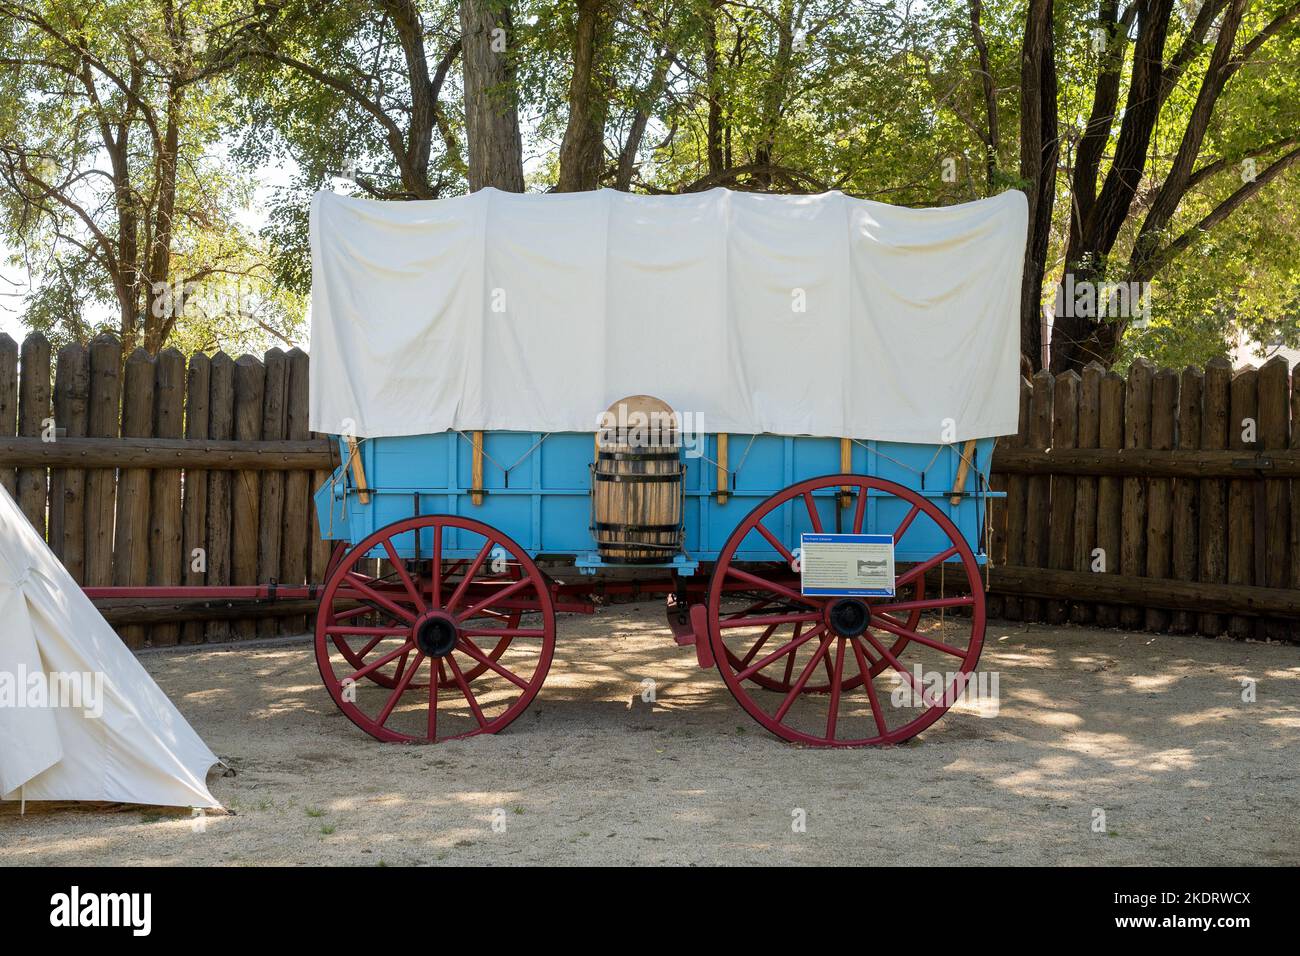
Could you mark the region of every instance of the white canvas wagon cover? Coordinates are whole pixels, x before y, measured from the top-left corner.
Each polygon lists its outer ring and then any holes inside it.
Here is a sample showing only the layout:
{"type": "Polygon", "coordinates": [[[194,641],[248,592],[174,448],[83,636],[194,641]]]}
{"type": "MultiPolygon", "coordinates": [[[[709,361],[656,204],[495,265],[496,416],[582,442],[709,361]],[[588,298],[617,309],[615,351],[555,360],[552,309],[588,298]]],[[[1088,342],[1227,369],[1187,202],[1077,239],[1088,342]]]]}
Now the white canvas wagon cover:
{"type": "Polygon", "coordinates": [[[1028,205],[1018,190],[972,203],[929,209],[902,208],[831,193],[809,196],[748,195],[719,188],[696,194],[654,197],[609,191],[525,196],[487,189],[457,199],[383,203],[319,192],[312,203],[311,429],[373,437],[461,430],[593,431],[600,413],[625,394],[650,393],[695,416],[700,431],[824,436],[934,443],[1014,433],[1018,425],[1019,299],[1028,205]]]}

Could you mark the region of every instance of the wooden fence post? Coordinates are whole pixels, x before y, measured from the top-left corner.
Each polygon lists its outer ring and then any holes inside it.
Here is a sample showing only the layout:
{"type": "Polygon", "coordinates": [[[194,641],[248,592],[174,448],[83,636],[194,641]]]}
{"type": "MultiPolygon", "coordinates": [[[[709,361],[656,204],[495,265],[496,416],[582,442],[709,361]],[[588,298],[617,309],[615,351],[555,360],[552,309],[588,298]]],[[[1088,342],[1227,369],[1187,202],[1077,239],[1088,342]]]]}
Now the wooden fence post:
{"type": "MultiPolygon", "coordinates": [[[[109,586],[113,584],[113,543],[116,487],[116,470],[111,468],[100,468],[87,471],[85,482],[86,509],[85,514],[85,584],[89,586],[109,586]]],[[[89,437],[110,438],[118,436],[122,367],[120,342],[113,336],[101,333],[89,345],[90,383],[90,400],[87,417],[87,433],[89,437]]]]}
{"type": "MultiPolygon", "coordinates": [[[[19,435],[33,437],[41,437],[51,413],[50,378],[51,351],[49,341],[40,333],[32,333],[23,341],[21,356],[21,379],[19,385],[19,435]]],[[[26,516],[44,540],[47,534],[46,517],[48,486],[47,468],[39,467],[26,467],[17,469],[17,501],[26,516]]]]}
{"type": "MultiPolygon", "coordinates": [[[[1077,479],[1073,535],[1073,558],[1071,564],[1073,570],[1083,572],[1091,571],[1092,550],[1096,547],[1098,480],[1095,476],[1084,476],[1077,479]]],[[[1098,448],[1100,439],[1100,405],[1101,383],[1105,373],[1104,367],[1094,360],[1084,368],[1079,387],[1077,448],[1098,448]]],[[[1093,620],[1094,606],[1086,601],[1071,602],[1071,621],[1077,624],[1088,624],[1093,620]]]]}
{"type": "MultiPolygon", "coordinates": [[[[1122,543],[1123,509],[1122,479],[1110,476],[1098,478],[1097,532],[1093,547],[1099,550],[1105,573],[1118,574],[1120,570],[1122,543]]],[[[1102,379],[1100,388],[1099,447],[1107,449],[1121,449],[1124,442],[1127,385],[1125,379],[1115,372],[1107,372],[1102,379]]],[[[1094,617],[1098,626],[1113,627],[1119,625],[1119,606],[1106,604],[1095,606],[1094,617]]],[[[1092,566],[1090,551],[1090,571],[1092,566]]]]}
{"type": "MultiPolygon", "coordinates": [[[[258,582],[280,581],[281,576],[281,560],[283,517],[285,510],[285,473],[280,471],[267,471],[261,477],[261,491],[258,548],[258,582]]],[[[287,415],[288,363],[284,352],[278,348],[271,348],[264,356],[265,381],[262,423],[262,437],[268,440],[277,440],[286,438],[287,415]]],[[[280,624],[279,619],[264,616],[257,623],[258,636],[273,637],[279,632],[280,624]]]]}
{"type": "MultiPolygon", "coordinates": [[[[1076,517],[1077,477],[1068,475],[1056,475],[1051,478],[1050,523],[1050,538],[1048,548],[1048,566],[1054,569],[1067,570],[1073,566],[1074,550],[1073,536],[1076,517]]],[[[1053,449],[1074,449],[1078,442],[1080,377],[1076,371],[1070,370],[1056,377],[1054,386],[1051,445],[1053,449]]],[[[1070,602],[1053,600],[1046,604],[1046,618],[1049,623],[1058,625],[1066,621],[1070,612],[1070,602]]]]}
{"type": "MultiPolygon", "coordinates": [[[[149,512],[150,470],[141,468],[121,469],[118,482],[116,521],[114,543],[114,584],[120,586],[147,584],[149,565],[149,512]]],[[[121,432],[123,437],[149,437],[153,424],[155,369],[153,359],[142,346],[132,352],[124,367],[121,432]]],[[[118,631],[128,647],[135,649],[144,646],[145,628],[140,625],[126,625],[118,631]]]]}
{"type": "MultiPolygon", "coordinates": [[[[183,535],[182,554],[184,583],[189,586],[202,586],[206,581],[208,473],[202,470],[186,470],[183,477],[183,535]]],[[[190,358],[186,378],[186,400],[185,437],[192,439],[208,439],[210,411],[210,358],[199,352],[190,358]]],[[[181,642],[186,643],[201,643],[205,638],[205,625],[200,621],[187,621],[181,627],[181,642]]]]}
{"type": "MultiPolygon", "coordinates": [[[[85,470],[78,468],[51,469],[50,487],[49,544],[74,580],[81,585],[85,580],[85,470]]],[[[57,357],[54,398],[54,413],[56,428],[62,432],[59,439],[85,437],[88,420],[90,376],[88,350],[80,344],[70,344],[60,350],[57,357]]]]}
{"type": "MultiPolygon", "coordinates": [[[[227,470],[208,472],[207,569],[206,583],[210,585],[227,585],[231,583],[231,533],[233,473],[227,470]]],[[[221,351],[212,358],[210,369],[209,438],[226,441],[234,436],[235,366],[233,360],[221,351]]],[[[230,639],[230,624],[226,621],[211,621],[206,624],[206,639],[211,643],[230,639]]]]}
{"type": "MultiPolygon", "coordinates": [[[[178,586],[182,579],[182,471],[178,469],[159,469],[152,472],[150,490],[150,522],[149,527],[150,559],[149,584],[178,586]]],[[[161,351],[156,358],[153,423],[154,437],[172,439],[183,437],[184,427],[185,359],[177,349],[169,348],[161,351]]],[[[170,646],[178,643],[181,627],[176,623],[160,623],[152,627],[149,634],[150,643],[155,646],[170,646]]]]}
{"type": "MultiPolygon", "coordinates": [[[[231,583],[238,585],[257,584],[261,489],[259,472],[247,470],[234,473],[232,499],[232,546],[231,583]]],[[[265,368],[259,360],[250,355],[243,355],[236,361],[234,439],[242,441],[260,440],[261,435],[265,389],[265,368]]],[[[234,632],[238,638],[256,637],[258,623],[252,618],[234,621],[234,632]]]]}
{"type": "MultiPolygon", "coordinates": [[[[1175,480],[1173,498],[1172,527],[1172,571],[1174,579],[1196,581],[1199,551],[1198,520],[1199,482],[1195,479],[1181,478],[1175,480]]],[[[1203,374],[1196,367],[1188,367],[1182,372],[1179,390],[1177,445],[1178,450],[1192,451],[1199,448],[1202,430],[1201,412],[1203,389],[1203,374]]],[[[1174,633],[1190,633],[1196,629],[1196,615],[1189,611],[1174,611],[1169,625],[1174,633]]]]}
{"type": "MultiPolygon", "coordinates": [[[[1148,520],[1146,532],[1146,576],[1157,579],[1165,579],[1171,576],[1172,555],[1173,481],[1168,478],[1152,478],[1148,485],[1148,520]]],[[[1174,446],[1178,404],[1178,376],[1172,369],[1164,369],[1156,374],[1152,384],[1151,433],[1150,448],[1158,450],[1171,450],[1174,446]]],[[[1144,618],[1146,630],[1163,631],[1168,628],[1170,620],[1169,611],[1149,607],[1145,612],[1144,618]]]]}
{"type": "MultiPolygon", "coordinates": [[[[1255,580],[1256,564],[1255,547],[1255,478],[1244,477],[1240,479],[1229,479],[1227,519],[1228,541],[1228,583],[1250,585],[1255,580]]],[[[1236,450],[1255,449],[1258,445],[1259,410],[1258,401],[1258,372],[1253,366],[1240,370],[1233,376],[1230,391],[1230,416],[1228,426],[1229,448],[1236,450]]],[[[1250,617],[1235,615],[1228,620],[1228,632],[1239,639],[1255,635],[1255,624],[1250,617]]]]}
{"type": "MultiPolygon", "coordinates": [[[[1293,479],[1291,483],[1290,498],[1290,587],[1300,589],[1300,480],[1293,479]]],[[[1292,369],[1290,408],[1291,429],[1290,436],[1290,449],[1300,450],[1300,363],[1292,369]]],[[[1293,623],[1290,633],[1292,639],[1300,638],[1300,626],[1293,623]]]]}
{"type": "MultiPolygon", "coordinates": [[[[315,522],[309,512],[310,505],[309,472],[293,471],[286,476],[285,507],[283,516],[281,570],[287,584],[305,584],[307,574],[310,528],[315,522]]],[[[292,440],[306,439],[310,434],[308,426],[308,384],[309,368],[308,355],[295,347],[287,353],[288,377],[286,428],[288,438],[292,440]]],[[[285,633],[301,633],[307,629],[307,619],[303,616],[286,617],[282,626],[285,633]]]]}
{"type": "MultiPolygon", "coordinates": [[[[1121,531],[1120,572],[1125,575],[1140,576],[1145,575],[1145,560],[1147,505],[1147,478],[1124,478],[1123,483],[1123,519],[1121,531]]],[[[1151,403],[1153,372],[1151,365],[1144,359],[1139,358],[1131,365],[1128,378],[1125,423],[1125,448],[1149,448],[1151,436],[1151,403]]],[[[1126,628],[1137,628],[1143,624],[1144,614],[1140,608],[1126,606],[1120,610],[1120,625],[1126,628]]]]}
{"type": "MultiPolygon", "coordinates": [[[[1205,583],[1227,583],[1227,481],[1221,478],[1203,479],[1200,484],[1200,510],[1198,526],[1200,557],[1198,568],[1198,580],[1205,583]]],[[[1227,358],[1217,357],[1208,361],[1204,369],[1201,449],[1226,449],[1228,445],[1232,370],[1227,358]]],[[[1227,622],[1221,614],[1203,613],[1198,616],[1198,630],[1205,635],[1216,636],[1224,632],[1227,622]]]]}
{"type": "MultiPolygon", "coordinates": [[[[1255,583],[1271,587],[1286,587],[1290,576],[1289,559],[1290,499],[1289,482],[1285,479],[1270,479],[1265,481],[1263,495],[1264,515],[1257,518],[1257,527],[1262,527],[1262,540],[1256,541],[1257,571],[1255,583]],[[1260,568],[1258,562],[1260,555],[1264,565],[1260,568]]],[[[1263,449],[1276,451],[1288,448],[1290,438],[1289,405],[1289,372],[1287,360],[1278,354],[1264,364],[1259,371],[1258,390],[1259,438],[1263,449]]],[[[1262,629],[1264,637],[1274,640],[1285,640],[1290,632],[1289,623],[1278,620],[1264,620],[1262,629]]]]}
{"type": "MultiPolygon", "coordinates": [[[[1046,567],[1050,534],[1050,500],[1051,478],[1045,475],[1032,475],[1028,479],[1024,564],[1037,568],[1046,567]]],[[[1045,450],[1050,446],[1052,425],[1052,408],[1054,396],[1054,379],[1050,371],[1044,369],[1034,374],[1028,447],[1035,450],[1045,450]]],[[[1042,599],[1034,597],[1023,599],[1022,610],[1025,621],[1042,621],[1044,612],[1042,599]]]]}
{"type": "MultiPolygon", "coordinates": [[[[0,439],[17,435],[18,381],[18,345],[8,334],[0,332],[0,439]]],[[[0,484],[13,498],[17,495],[16,472],[12,468],[0,468],[0,484]]]]}
{"type": "MultiPolygon", "coordinates": [[[[1006,510],[1005,565],[1019,565],[1024,563],[1024,549],[1027,518],[1027,477],[1018,473],[1006,478],[1006,510]]],[[[1033,386],[1030,380],[1022,376],[1020,380],[1019,397],[1019,433],[1011,439],[1013,447],[1022,448],[1027,444],[1029,431],[1033,386]]],[[[1009,620],[1023,620],[1023,604],[1019,595],[1006,595],[1003,600],[1002,614],[1009,620]]]]}

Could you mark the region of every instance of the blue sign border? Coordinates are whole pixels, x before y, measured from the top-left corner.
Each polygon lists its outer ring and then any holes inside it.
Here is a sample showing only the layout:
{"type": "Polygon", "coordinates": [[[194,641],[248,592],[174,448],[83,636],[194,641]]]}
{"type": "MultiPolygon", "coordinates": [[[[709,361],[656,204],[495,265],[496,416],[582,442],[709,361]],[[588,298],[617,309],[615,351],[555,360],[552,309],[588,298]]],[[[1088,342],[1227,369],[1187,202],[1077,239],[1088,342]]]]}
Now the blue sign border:
{"type": "Polygon", "coordinates": [[[893,535],[883,534],[851,534],[801,533],[800,538],[801,555],[800,578],[801,595],[810,596],[839,596],[894,597],[897,589],[863,588],[806,588],[803,583],[802,549],[806,543],[826,543],[837,542],[853,544],[895,544],[893,535]]]}

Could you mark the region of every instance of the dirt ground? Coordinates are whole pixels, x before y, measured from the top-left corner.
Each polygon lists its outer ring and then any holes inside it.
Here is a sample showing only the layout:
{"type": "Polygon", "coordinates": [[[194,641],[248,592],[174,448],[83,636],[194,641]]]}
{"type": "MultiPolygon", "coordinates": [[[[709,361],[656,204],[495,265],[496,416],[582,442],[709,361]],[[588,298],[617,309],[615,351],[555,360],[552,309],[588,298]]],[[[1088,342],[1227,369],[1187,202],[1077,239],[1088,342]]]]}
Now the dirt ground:
{"type": "Polygon", "coordinates": [[[1299,864],[1300,832],[1294,801],[1300,788],[1300,647],[993,622],[980,668],[999,674],[1000,707],[991,718],[962,705],[907,745],[885,749],[831,751],[793,747],[771,736],[742,712],[715,672],[699,671],[691,651],[673,645],[659,604],[604,607],[595,617],[562,616],[556,660],[540,698],[507,732],[424,747],[379,744],[353,727],[326,696],[306,641],[231,650],[178,650],[146,653],[145,665],[214,750],[237,772],[214,780],[213,791],[233,813],[192,820],[187,814],[137,808],[0,810],[0,864],[19,864],[663,864],[1299,864]],[[645,678],[657,682],[657,702],[640,699],[645,678]],[[1241,699],[1245,679],[1256,681],[1256,701],[1241,699]]]}

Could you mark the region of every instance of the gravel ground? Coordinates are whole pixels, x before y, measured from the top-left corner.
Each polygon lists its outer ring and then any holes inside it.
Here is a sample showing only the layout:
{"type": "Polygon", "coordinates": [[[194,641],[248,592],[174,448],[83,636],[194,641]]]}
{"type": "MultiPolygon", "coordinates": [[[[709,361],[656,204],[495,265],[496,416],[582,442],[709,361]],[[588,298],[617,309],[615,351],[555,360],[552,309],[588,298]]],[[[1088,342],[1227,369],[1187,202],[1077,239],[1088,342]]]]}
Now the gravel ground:
{"type": "Polygon", "coordinates": [[[173,650],[145,654],[146,666],[216,752],[237,772],[213,780],[213,791],[233,813],[192,820],[187,813],[131,807],[31,807],[23,818],[12,803],[0,810],[0,864],[361,865],[563,863],[626,864],[1300,864],[1295,796],[1300,785],[1300,647],[993,622],[980,668],[999,673],[1000,707],[992,718],[961,706],[908,745],[876,750],[828,751],[793,747],[769,735],[741,711],[715,672],[699,671],[691,651],[673,645],[658,604],[608,606],[592,617],[562,616],[556,661],[538,702],[504,733],[424,747],[378,744],[349,724],[322,689],[309,644],[300,641],[231,650],[173,650]],[[657,682],[657,702],[640,699],[645,678],[657,682]],[[1245,679],[1256,681],[1256,701],[1241,700],[1245,679]]]}

